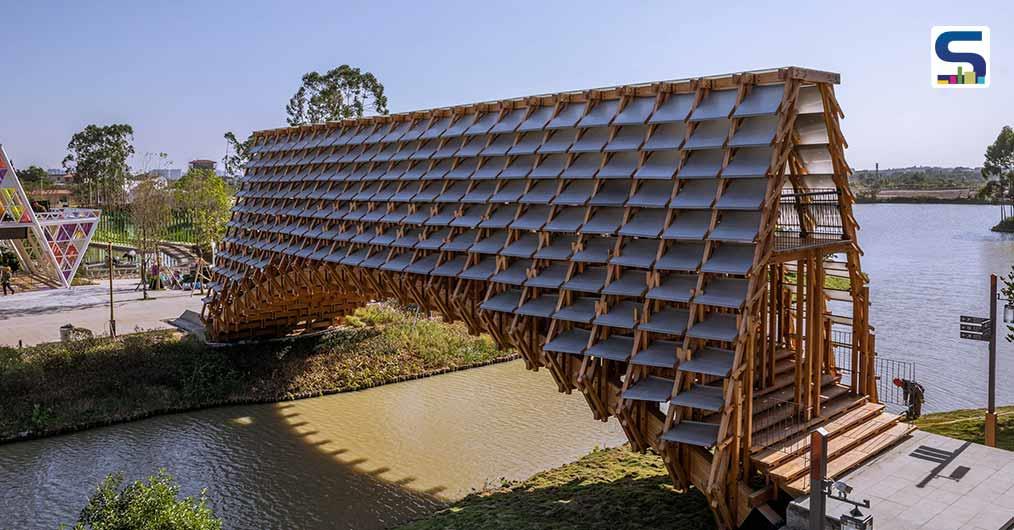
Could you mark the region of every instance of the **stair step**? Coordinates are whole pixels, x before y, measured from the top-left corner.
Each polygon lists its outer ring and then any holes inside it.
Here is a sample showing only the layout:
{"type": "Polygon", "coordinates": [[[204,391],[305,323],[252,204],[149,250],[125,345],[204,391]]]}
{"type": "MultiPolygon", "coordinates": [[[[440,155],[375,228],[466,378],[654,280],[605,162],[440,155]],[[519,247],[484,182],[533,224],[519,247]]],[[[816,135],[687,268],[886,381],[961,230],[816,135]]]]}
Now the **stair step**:
{"type": "Polygon", "coordinates": [[[719,386],[695,385],[690,389],[678,393],[669,400],[670,405],[680,406],[703,410],[714,411],[721,411],[724,405],[724,396],[723,388],[719,386]]]}
{"type": "Polygon", "coordinates": [[[681,371],[720,377],[728,377],[731,373],[735,352],[728,350],[708,347],[698,351],[693,354],[693,358],[681,364],[680,369],[681,371]]]}
{"type": "MultiPolygon", "coordinates": [[[[868,421],[842,432],[828,441],[828,458],[833,459],[848,452],[852,448],[857,446],[874,437],[878,434],[892,428],[900,420],[899,416],[893,414],[883,413],[868,421]]],[[[808,453],[803,453],[768,471],[769,476],[784,483],[793,481],[808,471],[809,465],[808,453]]]]}
{"type": "Polygon", "coordinates": [[[669,400],[674,384],[674,380],[655,376],[650,376],[632,384],[627,390],[623,392],[622,399],[626,399],[657,402],[665,402],[669,400]]]}
{"type": "MultiPolygon", "coordinates": [[[[916,428],[910,424],[898,422],[887,430],[878,434],[836,458],[829,460],[827,469],[828,479],[835,479],[840,477],[908,436],[916,428]]],[[[785,486],[787,490],[798,495],[807,493],[809,489],[809,477],[804,475],[785,486]]]]}
{"type": "Polygon", "coordinates": [[[716,445],[719,430],[719,426],[715,424],[692,421],[682,421],[662,435],[662,439],[669,442],[682,443],[706,448],[710,448],[716,445]]]}
{"type": "Polygon", "coordinates": [[[827,402],[823,404],[820,415],[807,422],[798,417],[797,421],[792,421],[795,413],[791,407],[784,407],[778,410],[779,414],[769,414],[759,423],[757,416],[754,417],[754,426],[752,452],[758,452],[768,447],[787,439],[805,430],[811,426],[819,424],[866,403],[867,397],[847,395],[827,402]]]}
{"type": "MultiPolygon", "coordinates": [[[[764,469],[770,469],[790,459],[795,455],[809,450],[810,434],[804,434],[766,447],[753,457],[754,464],[764,469]]],[[[867,403],[854,409],[821,426],[828,432],[830,437],[834,437],[848,429],[881,413],[885,408],[884,404],[867,403]]]]}

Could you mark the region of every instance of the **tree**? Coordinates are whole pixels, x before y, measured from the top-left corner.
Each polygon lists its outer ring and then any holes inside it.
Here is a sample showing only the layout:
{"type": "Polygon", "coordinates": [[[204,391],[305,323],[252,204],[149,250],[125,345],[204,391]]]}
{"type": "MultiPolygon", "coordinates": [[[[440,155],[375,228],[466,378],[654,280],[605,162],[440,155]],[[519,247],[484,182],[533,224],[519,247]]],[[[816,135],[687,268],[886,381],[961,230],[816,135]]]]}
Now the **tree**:
{"type": "Polygon", "coordinates": [[[1014,130],[1009,126],[1004,126],[993,144],[988,147],[985,153],[985,159],[982,170],[982,176],[987,179],[996,178],[999,183],[999,191],[1001,210],[1001,222],[1014,215],[1014,211],[1008,209],[1008,205],[1014,186],[1014,130]]]}
{"type": "MultiPolygon", "coordinates": [[[[133,198],[130,205],[131,220],[134,226],[135,245],[140,257],[141,275],[144,288],[144,298],[147,299],[147,273],[146,258],[150,253],[156,261],[158,257],[158,242],[164,238],[172,212],[172,195],[166,187],[163,180],[155,177],[147,177],[138,183],[132,192],[133,198]]],[[[159,278],[155,278],[157,288],[159,278]]]]}
{"type": "Polygon", "coordinates": [[[347,65],[342,65],[323,74],[315,71],[305,74],[302,78],[302,84],[286,107],[288,125],[298,125],[362,117],[368,110],[380,114],[387,114],[387,99],[384,93],[384,87],[373,74],[347,65]]]}
{"type": "Polygon", "coordinates": [[[137,481],[123,488],[123,476],[119,473],[108,475],[98,487],[80,514],[75,530],[221,530],[222,523],[207,504],[206,490],[202,490],[197,498],[189,497],[178,499],[180,488],[171,475],[163,469],[145,481],[137,481]]]}
{"type": "Polygon", "coordinates": [[[209,256],[212,243],[218,244],[224,236],[225,226],[229,219],[234,194],[229,185],[212,170],[191,168],[173,187],[177,205],[189,211],[193,218],[197,235],[197,243],[204,255],[209,256]]]}
{"type": "Polygon", "coordinates": [[[83,130],[73,135],[67,146],[69,153],[63,161],[63,167],[70,172],[74,172],[81,187],[79,191],[89,203],[100,205],[118,204],[122,199],[124,183],[131,172],[126,159],[134,154],[132,126],[124,124],[115,124],[106,126],[89,125],[83,130]]]}
{"type": "MultiPolygon", "coordinates": [[[[1000,296],[1008,300],[1008,304],[1014,303],[1014,265],[1012,265],[1011,269],[1006,277],[1002,276],[999,278],[1002,284],[1000,288],[1000,296]]],[[[1007,332],[1006,341],[1014,343],[1014,325],[1007,324],[1007,332]]]]}
{"type": "Polygon", "coordinates": [[[230,131],[224,134],[231,152],[222,159],[226,174],[235,179],[241,177],[244,169],[250,158],[250,150],[254,142],[253,136],[248,137],[246,141],[240,142],[237,138],[234,133],[230,131]]]}
{"type": "Polygon", "coordinates": [[[48,172],[40,167],[33,165],[25,169],[19,170],[17,173],[20,180],[24,183],[40,183],[47,182],[49,179],[48,172]]]}

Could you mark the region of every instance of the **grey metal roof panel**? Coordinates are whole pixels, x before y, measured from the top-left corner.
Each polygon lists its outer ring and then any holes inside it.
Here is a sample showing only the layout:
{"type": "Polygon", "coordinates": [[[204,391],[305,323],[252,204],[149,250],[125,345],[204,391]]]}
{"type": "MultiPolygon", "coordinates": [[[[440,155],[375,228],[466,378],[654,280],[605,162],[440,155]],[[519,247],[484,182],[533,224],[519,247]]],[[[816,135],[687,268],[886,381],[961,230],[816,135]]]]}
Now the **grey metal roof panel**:
{"type": "Polygon", "coordinates": [[[507,245],[501,253],[504,256],[527,258],[531,258],[538,248],[539,240],[537,235],[533,234],[522,234],[519,238],[507,245]]]}
{"type": "Polygon", "coordinates": [[[600,100],[593,103],[585,116],[582,117],[577,126],[582,128],[593,127],[601,127],[609,125],[618,112],[620,102],[619,98],[610,100],[600,100]]]}
{"type": "Polygon", "coordinates": [[[649,316],[647,322],[638,325],[638,329],[651,332],[660,333],[677,336],[682,335],[686,332],[689,316],[689,310],[678,308],[668,307],[658,311],[653,312],[649,316]]]}
{"type": "Polygon", "coordinates": [[[534,276],[525,282],[525,287],[532,287],[550,289],[558,289],[564,282],[569,269],[569,264],[555,262],[534,272],[534,276]]]}
{"type": "Polygon", "coordinates": [[[459,116],[441,135],[441,137],[446,138],[457,136],[461,136],[474,122],[476,118],[476,113],[469,113],[459,116]]]}
{"type": "Polygon", "coordinates": [[[438,140],[430,140],[426,141],[423,141],[419,146],[417,150],[409,155],[409,160],[426,160],[433,156],[438,151],[438,140]]]}
{"type": "Polygon", "coordinates": [[[666,228],[661,236],[665,239],[703,240],[706,236],[711,223],[712,211],[708,210],[681,210],[674,217],[669,227],[666,228]]]}
{"type": "MultiPolygon", "coordinates": [[[[569,149],[569,152],[576,153],[585,153],[598,152],[602,151],[608,141],[610,132],[609,127],[596,127],[594,128],[584,129],[580,136],[569,149]]],[[[539,152],[545,152],[544,150],[539,152]]]]}
{"type": "Polygon", "coordinates": [[[679,178],[686,179],[715,178],[721,169],[724,161],[724,152],[720,149],[693,151],[679,172],[679,178]]]}
{"type": "Polygon", "coordinates": [[[703,259],[704,249],[704,243],[699,243],[679,242],[674,244],[667,250],[662,255],[655,263],[655,268],[659,270],[684,271],[695,271],[700,266],[703,259]]]}
{"type": "Polygon", "coordinates": [[[489,130],[490,134],[506,133],[514,131],[524,120],[528,112],[528,108],[517,108],[505,113],[501,119],[489,130]]]}
{"type": "Polygon", "coordinates": [[[631,384],[622,394],[622,399],[642,401],[656,402],[660,403],[667,402],[672,392],[674,385],[674,380],[653,376],[649,376],[631,384]]]}
{"type": "Polygon", "coordinates": [[[657,108],[648,121],[649,124],[666,123],[672,122],[685,121],[691,110],[695,98],[695,94],[669,94],[663,102],[657,108]]]}
{"type": "Polygon", "coordinates": [[[607,312],[595,318],[593,322],[595,325],[606,326],[613,328],[633,330],[642,311],[642,304],[634,301],[625,300],[617,303],[608,308],[607,312]]]}
{"type": "Polygon", "coordinates": [[[760,224],[761,212],[746,212],[730,211],[722,214],[717,225],[708,236],[710,240],[745,243],[750,243],[754,241],[758,235],[760,224]]]}
{"type": "Polygon", "coordinates": [[[552,202],[552,204],[561,205],[579,206],[587,204],[591,197],[595,186],[594,182],[587,180],[576,180],[568,182],[560,193],[552,202]]]}
{"type": "Polygon", "coordinates": [[[647,273],[643,271],[631,270],[624,270],[618,278],[614,278],[611,282],[602,289],[602,294],[620,296],[643,297],[647,289],[647,273]]]}
{"type": "Polygon", "coordinates": [[[657,125],[648,138],[643,148],[644,151],[677,150],[683,144],[687,128],[685,123],[681,122],[675,122],[657,125]]]}
{"type": "Polygon", "coordinates": [[[521,198],[519,202],[526,204],[549,204],[553,198],[557,195],[557,191],[559,186],[559,182],[554,180],[542,180],[534,183],[521,198]]]}
{"type": "Polygon", "coordinates": [[[681,371],[715,376],[724,378],[730,376],[733,366],[735,353],[734,351],[710,347],[705,347],[692,353],[691,359],[683,362],[679,368],[681,371]]]}
{"type": "Polygon", "coordinates": [[[633,194],[626,203],[628,206],[632,206],[650,208],[660,208],[666,206],[668,203],[674,187],[674,182],[658,181],[642,181],[637,187],[633,194]]]}
{"type": "Polygon", "coordinates": [[[575,252],[571,259],[576,262],[593,263],[607,263],[615,245],[615,238],[603,237],[587,237],[583,244],[583,248],[575,252]]]}
{"type": "Polygon", "coordinates": [[[719,425],[715,424],[694,421],[682,420],[662,435],[663,440],[675,443],[680,443],[697,446],[709,449],[717,444],[717,439],[719,432],[719,425]]]}
{"type": "Polygon", "coordinates": [[[406,231],[404,234],[391,243],[391,246],[402,248],[413,248],[419,241],[422,235],[423,231],[418,229],[406,231]]]}
{"type": "MultiPolygon", "coordinates": [[[[585,207],[559,207],[556,212],[543,229],[552,232],[576,232],[584,222],[586,211],[585,207]]],[[[526,202],[524,197],[521,202],[526,202]]]]}
{"type": "Polygon", "coordinates": [[[733,114],[734,117],[744,117],[773,115],[777,112],[783,98],[785,89],[785,85],[781,84],[776,85],[756,86],[751,87],[749,92],[739,104],[733,114]]]}
{"type": "Polygon", "coordinates": [[[453,227],[470,228],[476,228],[482,220],[487,208],[485,205],[472,205],[466,207],[463,211],[461,215],[450,221],[449,226],[453,227]]]}
{"type": "Polygon", "coordinates": [[[820,145],[829,143],[829,138],[827,129],[823,115],[804,115],[796,117],[795,128],[798,138],[795,145],[820,145]]]}
{"type": "Polygon", "coordinates": [[[430,126],[420,135],[419,139],[434,139],[439,137],[450,125],[452,121],[452,116],[445,116],[431,122],[430,126]]]}
{"type": "Polygon", "coordinates": [[[474,180],[492,180],[497,178],[503,170],[507,161],[507,157],[498,156],[486,158],[481,162],[481,164],[471,177],[474,180]]]}
{"type": "Polygon", "coordinates": [[[519,179],[527,177],[535,165],[535,157],[530,155],[514,157],[499,175],[499,179],[519,179]]]}
{"type": "Polygon", "coordinates": [[[770,146],[774,141],[779,119],[775,116],[760,116],[762,117],[744,118],[739,126],[735,131],[728,145],[731,147],[759,147],[770,146]]]}
{"type": "Polygon", "coordinates": [[[656,96],[639,96],[637,97],[631,97],[613,120],[611,125],[625,125],[644,124],[655,108],[656,96]]]}
{"type": "Polygon", "coordinates": [[[804,146],[797,150],[807,171],[807,175],[833,175],[835,172],[831,156],[827,146],[804,146]]]}
{"type": "Polygon", "coordinates": [[[753,210],[760,210],[766,195],[768,182],[767,178],[759,178],[757,179],[738,179],[731,182],[727,187],[715,205],[716,208],[726,210],[730,209],[753,210]]]}
{"type": "Polygon", "coordinates": [[[536,151],[540,154],[549,154],[564,153],[568,151],[574,143],[579,129],[569,128],[553,131],[536,151]]]}
{"type": "Polygon", "coordinates": [[[496,271],[496,261],[495,257],[487,257],[482,259],[479,263],[465,269],[459,274],[459,278],[469,280],[486,281],[490,279],[496,271]]]}
{"type": "Polygon", "coordinates": [[[736,309],[740,309],[743,305],[747,296],[748,280],[737,278],[716,278],[704,286],[702,292],[695,296],[694,301],[697,304],[736,309]]]}
{"type": "Polygon", "coordinates": [[[403,252],[394,256],[380,266],[380,270],[386,270],[398,272],[402,272],[404,270],[410,265],[413,258],[413,252],[403,252]]]}
{"type": "Polygon", "coordinates": [[[710,209],[715,199],[718,187],[718,181],[715,179],[703,179],[701,180],[691,180],[684,183],[680,188],[670,204],[674,208],[699,209],[710,209]]]}
{"type": "Polygon", "coordinates": [[[465,252],[474,244],[477,236],[477,231],[473,230],[465,230],[465,231],[449,237],[449,241],[441,247],[441,251],[460,252],[465,252]]]}
{"type": "Polygon", "coordinates": [[[565,178],[583,178],[590,179],[594,177],[602,162],[602,155],[595,153],[584,153],[572,158],[570,163],[561,175],[565,178]]]}
{"type": "Polygon", "coordinates": [[[634,337],[612,334],[604,340],[597,342],[587,349],[585,353],[591,356],[618,361],[626,361],[633,349],[634,337]]]}
{"type": "Polygon", "coordinates": [[[667,180],[672,179],[675,175],[681,159],[679,151],[662,151],[652,153],[645,159],[644,164],[635,172],[634,177],[640,179],[658,179],[667,180]]]}
{"type": "MultiPolygon", "coordinates": [[[[413,123],[412,119],[394,123],[390,128],[389,131],[380,141],[387,142],[391,142],[399,140],[411,127],[413,123]]],[[[358,135],[349,139],[348,143],[354,144],[361,142],[361,140],[357,141],[358,135]]]]}
{"type": "Polygon", "coordinates": [[[683,150],[713,149],[721,148],[726,142],[731,126],[731,120],[727,119],[718,119],[699,123],[683,146],[683,150]]]}
{"type": "Polygon", "coordinates": [[[738,99],[738,89],[729,89],[727,90],[713,90],[709,91],[694,110],[689,121],[698,121],[722,119],[729,117],[735,106],[738,99]]]}
{"type": "Polygon", "coordinates": [[[437,202],[458,202],[467,193],[470,183],[467,181],[458,181],[452,183],[444,189],[442,193],[434,199],[437,202]]]}
{"type": "Polygon", "coordinates": [[[506,231],[502,230],[496,230],[484,237],[480,236],[480,239],[468,249],[469,252],[483,254],[498,254],[504,247],[508,235],[506,231]]]}
{"type": "Polygon", "coordinates": [[[684,303],[689,302],[693,291],[696,287],[699,275],[691,274],[672,273],[662,278],[659,285],[650,289],[646,296],[649,299],[684,303]]]}
{"type": "Polygon", "coordinates": [[[558,299],[558,294],[544,294],[536,298],[525,302],[519,308],[515,310],[515,314],[526,316],[531,316],[544,318],[548,318],[555,312],[558,299]]]}
{"type": "Polygon", "coordinates": [[[488,139],[486,136],[475,136],[468,139],[454,155],[458,157],[476,157],[486,146],[488,139]]]}
{"type": "Polygon", "coordinates": [[[515,144],[508,149],[508,154],[513,155],[529,155],[534,154],[542,143],[545,135],[543,131],[539,130],[522,134],[515,144]]]}
{"type": "Polygon", "coordinates": [[[555,154],[543,157],[531,171],[528,176],[533,179],[550,179],[559,177],[562,173],[566,165],[566,155],[560,154],[555,154]]]}
{"type": "Polygon", "coordinates": [[[491,111],[483,114],[477,118],[473,124],[468,127],[462,134],[466,136],[479,135],[483,135],[487,134],[500,117],[500,111],[491,111]]]}
{"type": "Polygon", "coordinates": [[[762,177],[766,175],[771,162],[772,152],[772,148],[744,148],[736,150],[728,165],[722,172],[723,178],[741,178],[762,177]]]}
{"type": "Polygon", "coordinates": [[[552,318],[559,320],[588,324],[595,318],[596,303],[598,299],[593,297],[576,297],[572,304],[561,307],[560,309],[553,313],[552,318]]]}
{"type": "Polygon", "coordinates": [[[568,260],[574,252],[574,245],[577,239],[575,235],[561,234],[558,235],[552,235],[549,244],[541,248],[535,253],[534,257],[538,259],[561,260],[568,260]]]}
{"type": "Polygon", "coordinates": [[[660,340],[654,340],[646,348],[635,353],[630,362],[636,365],[673,369],[677,366],[678,360],[677,351],[680,345],[676,341],[660,340]]]}
{"type": "Polygon", "coordinates": [[[548,221],[550,213],[550,207],[542,205],[527,206],[522,213],[521,212],[516,220],[511,223],[510,228],[514,229],[529,230],[538,230],[544,227],[548,221]]]}
{"type": "Polygon", "coordinates": [[[688,332],[688,336],[695,338],[731,342],[735,340],[738,335],[737,322],[736,316],[731,314],[716,313],[712,313],[705,316],[704,320],[693,325],[688,332]]]}
{"type": "Polygon", "coordinates": [[[607,272],[606,267],[588,267],[582,272],[576,272],[572,278],[563,284],[562,288],[573,291],[578,291],[588,293],[599,293],[605,284],[607,272]]]}
{"type": "Polygon", "coordinates": [[[409,265],[403,272],[428,275],[436,266],[439,259],[439,254],[429,254],[431,255],[424,256],[409,265]]]}
{"type": "Polygon", "coordinates": [[[718,247],[711,255],[701,268],[702,272],[745,275],[749,272],[753,264],[755,249],[754,245],[746,245],[724,244],[718,247]]]}
{"type": "Polygon", "coordinates": [[[441,147],[433,155],[434,158],[448,158],[454,156],[463,145],[465,144],[466,140],[459,137],[454,137],[443,140],[441,147]]]}
{"type": "Polygon", "coordinates": [[[586,104],[582,102],[573,102],[565,104],[562,108],[544,127],[546,129],[561,129],[575,126],[585,112],[586,104]]]}
{"type": "Polygon", "coordinates": [[[465,194],[461,200],[461,202],[468,203],[487,203],[495,191],[497,183],[494,181],[479,181],[474,184],[469,191],[465,194]]]}
{"type": "Polygon", "coordinates": [[[588,204],[595,206],[623,206],[626,202],[629,192],[633,180],[629,179],[623,180],[609,180],[601,181],[598,189],[588,204]]]}
{"type": "Polygon", "coordinates": [[[724,393],[721,386],[714,386],[695,384],[689,389],[683,390],[674,395],[670,401],[670,406],[679,406],[709,411],[719,411],[723,409],[724,405],[724,393]]]}
{"type": "Polygon", "coordinates": [[[651,267],[655,261],[659,246],[659,241],[651,239],[630,239],[624,241],[618,255],[611,258],[609,263],[613,265],[617,265],[647,269],[651,267]]]}
{"type": "Polygon", "coordinates": [[[550,352],[573,354],[578,355],[584,352],[591,335],[590,331],[581,329],[571,329],[561,333],[548,342],[543,346],[543,350],[550,352]]]}
{"type": "Polygon", "coordinates": [[[482,156],[501,156],[506,155],[514,143],[515,136],[512,132],[495,136],[491,142],[479,154],[482,156]]]}
{"type": "Polygon", "coordinates": [[[607,157],[607,161],[599,171],[597,177],[601,179],[623,179],[630,178],[637,168],[640,158],[639,152],[617,152],[607,157]]]}
{"type": "Polygon", "coordinates": [[[800,88],[796,103],[796,109],[799,115],[814,114],[819,114],[823,113],[824,109],[822,98],[818,86],[807,86],[800,88]]]}
{"type": "Polygon", "coordinates": [[[452,231],[446,228],[433,232],[429,233],[426,237],[421,239],[415,246],[416,249],[427,250],[436,250],[443,246],[448,240],[452,231]]]}
{"type": "Polygon", "coordinates": [[[623,221],[624,213],[624,209],[620,208],[603,207],[601,208],[595,208],[588,220],[580,227],[580,232],[585,234],[612,235],[616,233],[623,221]]]}
{"type": "Polygon", "coordinates": [[[478,168],[479,159],[475,158],[466,158],[464,159],[460,159],[453,169],[446,174],[443,178],[450,180],[466,180],[473,176],[478,168]]]}
{"type": "Polygon", "coordinates": [[[457,209],[453,206],[445,206],[438,209],[423,223],[428,226],[448,226],[450,222],[454,220],[457,209]]]}
{"type": "Polygon", "coordinates": [[[465,265],[466,261],[466,257],[462,256],[456,256],[435,267],[430,273],[430,275],[444,277],[455,277],[459,276],[465,265]]]}
{"type": "Polygon", "coordinates": [[[518,306],[522,293],[520,289],[508,289],[508,290],[490,297],[480,305],[480,309],[506,313],[513,313],[518,306]]]}
{"type": "Polygon", "coordinates": [[[526,184],[524,181],[509,181],[502,184],[502,187],[493,194],[490,199],[491,202],[515,202],[523,195],[526,184]]]}
{"type": "Polygon", "coordinates": [[[627,125],[620,128],[613,137],[606,145],[604,149],[606,152],[623,151],[636,151],[645,140],[645,136],[647,135],[648,127],[643,125],[627,125]]]}
{"type": "MultiPolygon", "coordinates": [[[[619,234],[625,236],[654,238],[658,237],[664,227],[667,211],[663,209],[649,208],[637,211],[619,230],[619,234]]],[[[586,228],[581,229],[587,233],[586,228]]]]}
{"type": "Polygon", "coordinates": [[[491,279],[492,282],[498,283],[502,283],[519,286],[523,285],[528,279],[527,273],[532,266],[532,262],[528,260],[517,260],[505,269],[495,274],[491,279]]]}
{"type": "Polygon", "coordinates": [[[506,228],[514,221],[518,209],[516,205],[501,205],[488,214],[486,219],[480,222],[479,228],[495,228],[499,229],[506,228]]]}
{"type": "Polygon", "coordinates": [[[544,129],[552,117],[555,111],[555,106],[541,106],[535,108],[516,129],[517,132],[540,131],[544,129]]]}

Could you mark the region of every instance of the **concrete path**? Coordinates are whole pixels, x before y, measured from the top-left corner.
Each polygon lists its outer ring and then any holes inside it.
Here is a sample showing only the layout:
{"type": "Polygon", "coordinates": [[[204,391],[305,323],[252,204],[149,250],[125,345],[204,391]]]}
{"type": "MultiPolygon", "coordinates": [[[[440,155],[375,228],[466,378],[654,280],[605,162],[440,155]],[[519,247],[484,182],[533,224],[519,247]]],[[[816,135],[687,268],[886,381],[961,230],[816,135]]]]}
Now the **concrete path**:
{"type": "MultiPolygon", "coordinates": [[[[53,289],[0,296],[0,345],[16,346],[20,339],[25,346],[59,340],[59,328],[68,323],[89,329],[97,335],[108,334],[109,306],[108,283],[98,285],[74,287],[70,289],[53,289]]],[[[164,320],[177,317],[187,308],[199,312],[202,305],[199,292],[192,297],[189,291],[168,290],[148,293],[152,299],[143,301],[141,291],[133,291],[137,281],[130,278],[113,281],[117,329],[120,334],[144,330],[170,328],[164,320]]]]}
{"type": "MultiPolygon", "coordinates": [[[[854,489],[849,498],[871,500],[871,508],[861,510],[874,516],[874,528],[880,530],[1007,530],[1014,521],[1014,452],[984,446],[916,430],[910,438],[841,479],[854,489]]],[[[790,528],[804,527],[809,503],[807,499],[790,504],[788,518],[790,528]]],[[[835,500],[828,500],[827,515],[836,518],[852,507],[835,500]]]]}

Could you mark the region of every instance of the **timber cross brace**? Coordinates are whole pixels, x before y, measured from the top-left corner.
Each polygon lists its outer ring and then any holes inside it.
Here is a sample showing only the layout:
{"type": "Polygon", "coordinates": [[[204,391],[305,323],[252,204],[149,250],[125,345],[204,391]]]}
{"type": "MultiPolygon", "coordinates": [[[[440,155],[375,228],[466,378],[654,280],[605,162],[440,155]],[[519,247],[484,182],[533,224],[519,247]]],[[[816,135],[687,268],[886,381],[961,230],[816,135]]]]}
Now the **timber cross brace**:
{"type": "Polygon", "coordinates": [[[868,289],[861,269],[838,104],[833,91],[839,75],[789,66],[780,69],[560,93],[258,132],[204,310],[209,336],[220,341],[295,334],[326,328],[369,300],[396,299],[465,323],[473,333],[488,333],[502,346],[518,350],[529,369],[547,368],[562,392],[580,391],[598,420],[617,417],[635,451],[656,450],[678,488],[695,487],[708,496],[720,528],[733,528],[782,489],[797,495],[806,490],[804,459],[806,432],[821,425],[840,434],[859,424],[883,424],[837,443],[840,474],[872,450],[878,434],[908,432],[876,402],[873,337],[867,318],[868,289]],[[847,282],[847,289],[825,287],[826,275],[847,282]]]}

